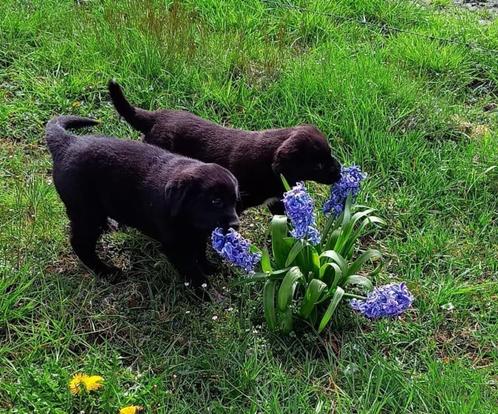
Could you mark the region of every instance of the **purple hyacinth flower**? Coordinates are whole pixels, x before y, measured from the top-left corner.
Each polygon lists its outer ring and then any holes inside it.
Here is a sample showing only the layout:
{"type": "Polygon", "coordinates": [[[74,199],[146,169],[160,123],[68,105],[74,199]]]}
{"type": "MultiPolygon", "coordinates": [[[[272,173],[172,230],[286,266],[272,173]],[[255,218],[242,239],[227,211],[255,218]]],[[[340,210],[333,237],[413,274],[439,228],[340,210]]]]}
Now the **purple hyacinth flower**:
{"type": "Polygon", "coordinates": [[[390,284],[378,287],[368,294],[366,299],[362,300],[354,299],[350,300],[350,306],[355,310],[361,313],[368,318],[373,319],[384,317],[390,317],[398,315],[402,313],[411,306],[414,299],[413,295],[409,291],[405,283],[398,284],[390,284]]]}
{"type": "Polygon", "coordinates": [[[250,242],[242,237],[239,233],[230,228],[226,234],[224,234],[222,228],[216,228],[212,233],[212,245],[215,251],[219,254],[226,260],[250,273],[253,273],[255,267],[259,262],[262,254],[250,251],[251,246],[250,242]]]}
{"type": "Polygon", "coordinates": [[[347,197],[350,195],[354,199],[360,190],[362,180],[366,179],[366,173],[363,173],[358,166],[354,166],[347,167],[341,167],[341,179],[331,187],[331,193],[329,198],[324,205],[323,210],[325,214],[331,213],[336,217],[338,216],[343,212],[347,197]]]}
{"type": "Polygon", "coordinates": [[[315,222],[314,203],[312,198],[305,188],[303,183],[300,182],[284,194],[283,202],[284,204],[286,214],[291,221],[293,228],[291,234],[295,239],[306,240],[315,245],[320,242],[320,235],[316,227],[315,222]]]}

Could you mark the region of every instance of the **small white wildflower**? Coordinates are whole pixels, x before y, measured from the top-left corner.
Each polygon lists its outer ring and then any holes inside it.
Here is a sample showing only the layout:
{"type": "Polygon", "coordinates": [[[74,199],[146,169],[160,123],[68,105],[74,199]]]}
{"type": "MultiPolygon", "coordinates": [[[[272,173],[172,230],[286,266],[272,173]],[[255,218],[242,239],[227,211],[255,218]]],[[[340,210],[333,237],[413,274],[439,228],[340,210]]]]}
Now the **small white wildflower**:
{"type": "Polygon", "coordinates": [[[184,286],[187,287],[191,284],[188,282],[184,282],[184,286]]]}
{"type": "Polygon", "coordinates": [[[227,307],[227,312],[232,312],[233,311],[233,307],[229,307],[228,309],[227,307]]]}
{"type": "Polygon", "coordinates": [[[191,313],[192,312],[188,310],[185,312],[187,315],[191,313]]]}
{"type": "Polygon", "coordinates": [[[441,308],[445,310],[450,311],[454,310],[455,306],[450,302],[448,303],[447,303],[441,306],[441,308]]]}
{"type": "Polygon", "coordinates": [[[346,376],[350,376],[356,373],[359,369],[358,365],[354,363],[350,363],[352,364],[348,364],[343,371],[346,376]]]}
{"type": "Polygon", "coordinates": [[[204,283],[200,286],[204,289],[208,288],[207,287],[207,283],[204,283]]]}
{"type": "Polygon", "coordinates": [[[218,318],[218,316],[214,315],[212,318],[212,320],[216,321],[218,318]]]}

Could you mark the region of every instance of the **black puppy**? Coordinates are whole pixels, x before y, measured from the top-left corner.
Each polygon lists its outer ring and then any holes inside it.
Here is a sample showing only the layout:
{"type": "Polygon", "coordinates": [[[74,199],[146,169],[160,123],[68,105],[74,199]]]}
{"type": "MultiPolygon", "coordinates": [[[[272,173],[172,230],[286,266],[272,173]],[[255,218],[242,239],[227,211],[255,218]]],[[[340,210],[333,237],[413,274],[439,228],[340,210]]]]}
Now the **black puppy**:
{"type": "Polygon", "coordinates": [[[112,101],[117,111],[131,126],[144,134],[144,141],[171,151],[207,162],[213,162],[228,168],[238,179],[241,195],[241,202],[238,207],[239,212],[247,208],[261,204],[268,200],[272,202],[270,209],[275,214],[283,214],[283,205],[279,200],[283,192],[280,173],[293,185],[298,181],[312,180],[324,184],[332,184],[340,179],[340,163],[332,156],[328,141],[317,128],[311,125],[305,125],[288,128],[257,131],[253,132],[223,127],[186,111],[162,110],[152,112],[131,106],[124,96],[120,86],[112,80],[108,85],[112,101]]]}
{"type": "Polygon", "coordinates": [[[124,141],[110,137],[83,136],[77,137],[67,132],[65,128],[80,128],[97,124],[96,120],[72,116],[60,116],[49,121],[46,127],[46,140],[53,159],[53,175],[56,188],[65,205],[71,226],[71,245],[82,262],[95,273],[116,279],[120,271],[103,263],[95,253],[96,243],[106,226],[108,218],[137,229],[160,242],[166,254],[179,271],[196,287],[205,282],[205,275],[209,266],[205,254],[206,240],[216,226],[238,228],[239,222],[235,207],[238,196],[237,180],[227,169],[215,164],[208,164],[165,151],[155,146],[133,141],[124,141]]]}

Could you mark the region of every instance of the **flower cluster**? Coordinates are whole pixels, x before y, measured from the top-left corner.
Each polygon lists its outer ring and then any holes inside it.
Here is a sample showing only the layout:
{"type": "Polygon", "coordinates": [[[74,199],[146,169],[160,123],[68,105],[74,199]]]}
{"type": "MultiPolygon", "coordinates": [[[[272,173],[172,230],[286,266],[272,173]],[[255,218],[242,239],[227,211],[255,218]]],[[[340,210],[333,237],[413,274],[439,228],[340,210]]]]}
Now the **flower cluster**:
{"type": "Polygon", "coordinates": [[[285,207],[286,214],[291,221],[293,228],[291,234],[294,238],[308,241],[314,245],[318,244],[320,241],[320,235],[315,226],[314,201],[307,191],[302,182],[300,182],[284,194],[283,202],[285,207]]]}
{"type": "Polygon", "coordinates": [[[365,316],[371,319],[394,316],[399,315],[412,305],[414,298],[404,283],[399,284],[390,284],[378,287],[368,294],[366,299],[362,300],[354,299],[350,301],[350,306],[355,310],[361,313],[365,316]]]}
{"type": "Polygon", "coordinates": [[[96,375],[92,376],[82,373],[78,373],[73,376],[68,385],[70,392],[74,395],[80,394],[83,389],[87,392],[95,391],[99,389],[103,386],[103,377],[96,375]]]}
{"type": "Polygon", "coordinates": [[[358,166],[353,166],[349,167],[341,167],[341,179],[331,187],[331,192],[330,197],[324,205],[323,210],[325,214],[332,213],[336,217],[340,215],[344,209],[346,200],[349,195],[354,199],[360,190],[361,181],[366,178],[366,174],[362,172],[358,166]]]}
{"type": "Polygon", "coordinates": [[[225,259],[249,273],[254,272],[254,268],[261,258],[261,254],[256,252],[251,252],[251,246],[250,242],[243,238],[239,233],[230,228],[226,234],[224,234],[222,228],[216,228],[212,233],[212,245],[215,251],[225,259]]]}

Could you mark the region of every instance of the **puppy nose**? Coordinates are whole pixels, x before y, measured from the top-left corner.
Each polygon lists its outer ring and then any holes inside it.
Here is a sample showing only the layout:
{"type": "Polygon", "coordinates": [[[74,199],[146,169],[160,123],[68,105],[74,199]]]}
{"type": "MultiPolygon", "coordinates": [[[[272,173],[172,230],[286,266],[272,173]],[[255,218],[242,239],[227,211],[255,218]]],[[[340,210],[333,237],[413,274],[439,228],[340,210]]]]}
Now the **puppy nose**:
{"type": "Polygon", "coordinates": [[[333,169],[331,172],[331,179],[332,183],[334,183],[340,180],[341,176],[340,169],[333,169]]]}
{"type": "Polygon", "coordinates": [[[233,228],[234,230],[238,230],[240,226],[240,221],[238,219],[234,220],[236,219],[232,220],[231,220],[228,225],[229,228],[233,228]]]}

